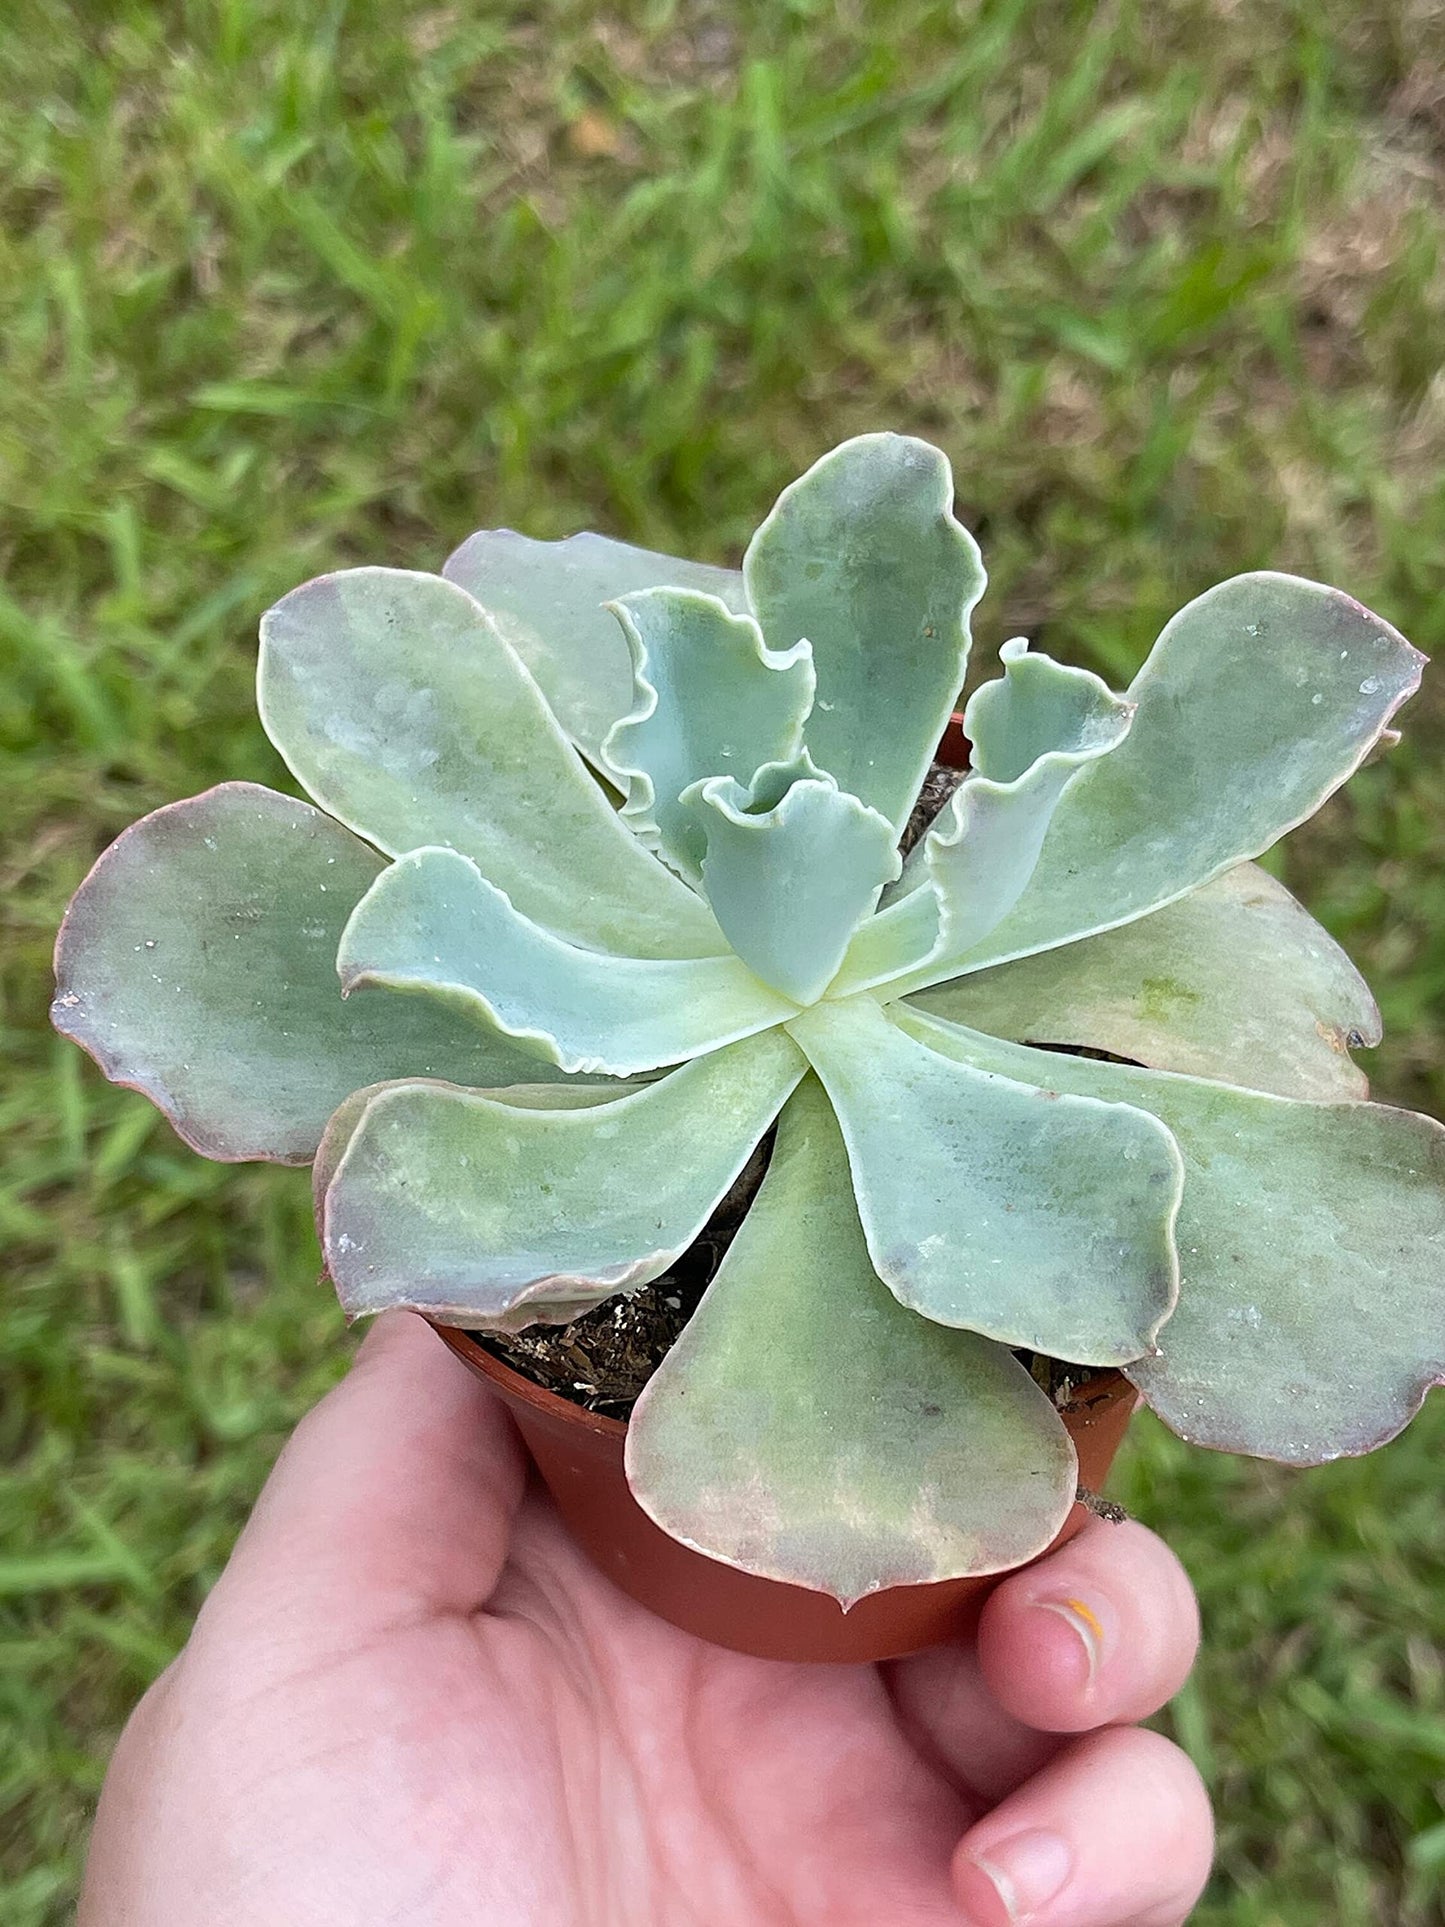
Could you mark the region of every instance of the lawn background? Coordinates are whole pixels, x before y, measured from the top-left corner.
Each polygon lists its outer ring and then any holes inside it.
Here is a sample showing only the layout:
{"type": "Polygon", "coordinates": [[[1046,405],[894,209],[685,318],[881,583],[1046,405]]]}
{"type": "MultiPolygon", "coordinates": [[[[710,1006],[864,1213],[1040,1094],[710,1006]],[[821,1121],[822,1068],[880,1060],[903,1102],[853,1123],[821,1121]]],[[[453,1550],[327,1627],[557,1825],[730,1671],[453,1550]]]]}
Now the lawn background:
{"type": "MultiPolygon", "coordinates": [[[[1437,653],[1445,643],[1445,381],[1441,381],[1445,35],[1440,8],[1391,0],[1056,0],[942,7],[919,0],[768,0],[762,4],[458,4],[7,0],[0,56],[0,717],[6,1164],[0,1182],[0,1916],[8,1927],[50,1927],[70,1917],[85,1819],[125,1708],[177,1647],[288,1425],[340,1370],[350,1345],[317,1277],[304,1174],[206,1165],[45,1027],[49,941],[64,901],[98,850],[138,813],[228,776],[288,784],[251,710],[255,620],[272,598],[312,573],[365,560],[429,567],[479,524],[557,537],[584,525],[710,559],[732,560],[781,484],[846,433],[892,425],[943,444],[994,578],[979,621],[981,662],[1013,632],[1126,680],[1175,606],[1225,574],[1270,564],[1338,581],[1437,653]]],[[[1445,1918],[1445,1544],[1439,1495],[1445,1397],[1376,1458],[1298,1476],[1189,1451],[1141,1421],[1116,1490],[1181,1549],[1204,1598],[1207,1657],[1166,1722],[1200,1763],[1221,1812],[1219,1871],[1195,1919],[1209,1927],[1416,1927],[1445,1918]]],[[[1388,1035],[1371,1068],[1382,1095],[1445,1110],[1445,675],[1404,716],[1408,738],[1281,852],[1282,873],[1352,951],[1381,995],[1388,1035]]]]}

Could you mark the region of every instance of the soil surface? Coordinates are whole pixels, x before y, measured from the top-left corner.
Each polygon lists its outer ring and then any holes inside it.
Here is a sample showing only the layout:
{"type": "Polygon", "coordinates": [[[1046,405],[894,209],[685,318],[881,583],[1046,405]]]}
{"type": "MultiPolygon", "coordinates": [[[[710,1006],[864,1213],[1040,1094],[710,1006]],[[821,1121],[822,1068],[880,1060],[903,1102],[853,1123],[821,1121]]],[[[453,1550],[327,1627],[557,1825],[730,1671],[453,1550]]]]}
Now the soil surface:
{"type": "Polygon", "coordinates": [[[900,855],[907,857],[928,829],[943,806],[963,781],[966,772],[935,762],[929,770],[899,842],[900,855]]]}
{"type": "MultiPolygon", "coordinates": [[[[478,1331],[470,1334],[476,1342],[524,1377],[593,1412],[624,1419],[701,1300],[762,1182],[775,1134],[769,1131],[693,1245],[661,1277],[629,1294],[613,1298],[564,1326],[536,1326],[510,1336],[478,1331]]],[[[1031,1352],[1016,1353],[1059,1407],[1076,1401],[1094,1379],[1113,1376],[1093,1368],[1069,1365],[1031,1352]]],[[[934,763],[900,841],[901,853],[911,851],[962,779],[962,772],[934,763]]],[[[1080,1047],[1070,1053],[1104,1058],[1109,1054],[1080,1047]]]]}
{"type": "MultiPolygon", "coordinates": [[[[641,1392],[695,1310],[732,1237],[713,1237],[714,1227],[725,1211],[735,1212],[733,1231],[742,1214],[735,1204],[736,1190],[674,1269],[629,1295],[616,1297],[563,1327],[535,1326],[510,1337],[476,1330],[469,1335],[482,1347],[525,1378],[592,1412],[625,1420],[641,1392]]],[[[1088,1389],[1096,1379],[1114,1377],[1112,1371],[1063,1363],[1039,1354],[1019,1350],[1016,1354],[1060,1408],[1088,1400],[1088,1389]]]]}
{"type": "Polygon", "coordinates": [[[628,1295],[615,1297],[562,1327],[536,1325],[514,1335],[472,1332],[477,1343],[527,1378],[592,1411],[623,1419],[698,1305],[762,1183],[776,1133],[770,1129],[699,1236],[666,1273],[628,1295]]]}

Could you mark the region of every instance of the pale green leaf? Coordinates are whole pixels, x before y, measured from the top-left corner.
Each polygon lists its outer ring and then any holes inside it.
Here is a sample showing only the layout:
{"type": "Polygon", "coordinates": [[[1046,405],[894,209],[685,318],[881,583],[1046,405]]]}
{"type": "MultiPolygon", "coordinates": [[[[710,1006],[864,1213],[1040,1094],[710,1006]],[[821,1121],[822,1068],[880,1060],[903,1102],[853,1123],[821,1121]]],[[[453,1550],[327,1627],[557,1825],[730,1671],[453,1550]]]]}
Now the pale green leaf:
{"type": "MultiPolygon", "coordinates": [[[[312,1166],[312,1198],[318,1240],[325,1242],[325,1200],[340,1163],[373,1098],[385,1091],[437,1091],[454,1093],[459,1087],[440,1080],[411,1079],[375,1084],[352,1093],[338,1108],[326,1126],[312,1166]]],[[[596,1085],[575,1079],[551,1084],[517,1085],[481,1093],[511,1108],[562,1110],[593,1107],[642,1087],[619,1079],[596,1085]]],[[[511,1314],[504,1314],[496,1320],[493,1329],[521,1329],[533,1323],[566,1323],[596,1303],[595,1296],[569,1297],[564,1292],[555,1297],[532,1298],[511,1314]]]]}
{"type": "Polygon", "coordinates": [[[1388,624],[1339,591],[1289,576],[1264,572],[1236,577],[1201,595],[1171,619],[1127,695],[1138,707],[1126,742],[1080,774],[1056,812],[1028,887],[1010,914],[959,964],[971,970],[1071,941],[1132,920],[1177,899],[1241,860],[1256,856],[1309,816],[1359,765],[1398,707],[1417,687],[1424,659],[1388,624]]]}
{"type": "Polygon", "coordinates": [[[814,1006],[788,1026],[829,1092],[847,1143],[857,1199],[874,1267],[903,1303],[936,1321],[1079,1364],[1121,1364],[1149,1352],[1176,1299],[1177,1270],[1172,1234],[1183,1178],[1178,1151],[1166,1127],[1137,1107],[1060,1095],[1057,1088],[993,1073],[954,1050],[944,1056],[900,1029],[873,999],[865,996],[814,1006]]]}
{"type": "Polygon", "coordinates": [[[844,791],[803,752],[794,762],[765,765],[747,787],[730,777],[711,778],[692,787],[684,798],[706,844],[701,879],[714,914],[734,951],[764,982],[801,1004],[820,996],[835,975],[855,930],[877,901],[881,887],[899,873],[895,834],[888,820],[844,791]]]}
{"type": "Polygon", "coordinates": [[[831,990],[836,998],[864,991],[878,991],[885,1000],[900,995],[917,974],[927,977],[922,965],[939,948],[941,920],[939,896],[924,872],[916,870],[906,876],[907,890],[862,923],[851,940],[831,990]]]}
{"type": "MultiPolygon", "coordinates": [[[[452,1090],[458,1088],[446,1080],[415,1078],[383,1081],[355,1090],[339,1105],[327,1123],[312,1164],[312,1188],[318,1235],[323,1233],[322,1213],[325,1197],[345,1151],[371,1100],[383,1090],[400,1088],[452,1090]]],[[[643,1087],[638,1083],[621,1080],[591,1083],[576,1078],[545,1084],[516,1084],[484,1093],[512,1107],[554,1109],[583,1108],[596,1105],[643,1087]]]]}
{"type": "Polygon", "coordinates": [[[463,589],[437,576],[367,567],[317,579],[286,595],[263,619],[258,703],[266,730],[298,778],[325,809],[390,855],[433,844],[459,848],[525,913],[566,938],[632,955],[666,957],[718,954],[723,944],[705,904],[633,838],[565,736],[530,675],[484,611],[463,589]]]}
{"type": "Polygon", "coordinates": [[[977,777],[1002,785],[1012,785],[1047,759],[1062,755],[1079,765],[1114,750],[1127,734],[1133,705],[1116,695],[1094,673],[1058,662],[1046,654],[1030,651],[1025,638],[1014,638],[1000,646],[1001,675],[978,686],[965,708],[962,728],[972,747],[970,766],[977,777]]]}
{"type": "Polygon", "coordinates": [[[747,785],[761,766],[795,756],[815,690],[811,654],[806,642],[781,655],[768,650],[753,618],[732,614],[718,598],[687,591],[654,590],[627,597],[613,606],[633,653],[633,705],[607,737],[603,750],[604,767],[624,792],[623,820],[650,845],[657,844],[684,876],[696,881],[707,842],[693,812],[681,802],[683,792],[700,779],[729,776],[747,785]]]}
{"type": "Polygon", "coordinates": [[[525,662],[566,731],[589,758],[600,765],[602,744],[611,726],[633,706],[633,671],[627,645],[605,605],[629,593],[658,586],[676,586],[716,596],[737,613],[748,607],[741,573],[656,553],[588,532],[557,541],[538,541],[508,530],[483,530],[469,537],[446,562],[443,574],[466,589],[493,616],[501,632],[525,662]]]}
{"type": "Polygon", "coordinates": [[[1150,1067],[1212,1078],[1296,1098],[1326,1101],[1365,1098],[1367,1081],[1348,1049],[1380,1042],[1379,1013],[1367,987],[1343,951],[1280,884],[1254,864],[1242,864],[1151,916],[1100,935],[937,985],[913,999],[922,1009],[981,1031],[1023,1042],[1101,1049],[1150,1067]]]}
{"type": "Polygon", "coordinates": [[[356,909],[341,938],[336,964],[347,995],[378,987],[414,992],[468,1013],[523,1042],[533,1054],[571,1072],[609,1072],[625,1076],[681,1061],[774,1025],[794,1014],[795,1006],[764,985],[733,955],[686,959],[617,957],[571,945],[524,917],[469,859],[450,849],[422,849],[388,866],[356,909]]]}
{"type": "Polygon", "coordinates": [[[896,434],[869,434],[846,442],[826,455],[783,493],[753,538],[743,565],[749,598],[771,648],[786,651],[802,638],[812,642],[818,694],[805,737],[818,764],[901,831],[962,685],[969,646],[968,617],[984,588],[985,575],[975,542],[951,514],[954,483],[942,452],[921,441],[896,434]]]}
{"type": "Polygon", "coordinates": [[[553,1075],[495,1030],[447,1010],[389,994],[344,1004],[334,964],[340,929],[383,865],[376,853],[310,805],[250,783],[230,783],[152,813],[128,829],[101,857],[72,902],[58,942],[54,1024],[92,1053],[109,1078],[147,1094],[194,1149],[217,1160],[309,1161],[336,1106],[355,1088],[416,1073],[493,1086],[553,1075]]]}
{"type": "Polygon", "coordinates": [[[969,1332],[948,1330],[900,1307],[873,1272],[852,1198],[847,1156],[830,1105],[814,1079],[808,1077],[785,1106],[764,1185],[701,1304],[642,1394],[629,1421],[626,1445],[628,1481],[644,1509],[674,1538],[748,1572],[829,1593],[846,1606],[881,1588],[996,1572],[1021,1564],[1050,1545],[1070,1510],[1077,1477],[1074,1451],[1054,1406],[1007,1350],[969,1332]]]}
{"type": "Polygon", "coordinates": [[[1179,1305],[1161,1334],[1159,1355],[1129,1366],[1129,1375],[1167,1424],[1193,1443],[1306,1465],[1369,1451],[1402,1430],[1431,1386],[1445,1377],[1445,1129],[1430,1119],[1377,1105],[1305,1103],[1197,1079],[1044,1052],[985,1038],[898,1005],[898,1021],[932,1048],[1012,1078],[1049,1078],[1060,1091],[1146,1109],[1168,1125],[1183,1152],[1186,1178],[1176,1235],[1181,1269],[1179,1305]]]}
{"type": "Polygon", "coordinates": [[[1050,823],[1063,796],[1084,767],[1117,750],[1130,728],[1134,708],[1094,675],[1027,652],[1027,642],[1017,638],[1001,647],[1004,676],[981,686],[968,705],[963,727],[974,747],[971,772],[954,792],[911,857],[899,898],[860,931],[839,981],[840,992],[875,987],[904,959],[911,965],[907,981],[931,981],[988,934],[1018,902],[1034,870],[1050,823]]]}
{"type": "MultiPolygon", "coordinates": [[[[324,1237],[324,1204],[326,1195],[346,1148],[355,1132],[370,1101],[385,1089],[398,1087],[398,1081],[386,1080],[359,1088],[346,1097],[328,1120],[319,1142],[311,1169],[312,1204],[318,1239],[324,1237]]],[[[409,1086],[419,1087],[428,1083],[439,1089],[456,1088],[444,1080],[417,1080],[403,1080],[409,1086]]],[[[554,1088],[563,1089],[566,1085],[560,1081],[554,1088]]]]}
{"type": "Polygon", "coordinates": [[[527,1108],[483,1092],[402,1086],[376,1094],[351,1136],[325,1200],[325,1253],[343,1306],[352,1317],[404,1305],[450,1323],[514,1329],[544,1306],[578,1308],[655,1278],[691,1245],[803,1073],[803,1058],[782,1031],[774,1031],[689,1063],[643,1089],[585,1108],[527,1108]]]}

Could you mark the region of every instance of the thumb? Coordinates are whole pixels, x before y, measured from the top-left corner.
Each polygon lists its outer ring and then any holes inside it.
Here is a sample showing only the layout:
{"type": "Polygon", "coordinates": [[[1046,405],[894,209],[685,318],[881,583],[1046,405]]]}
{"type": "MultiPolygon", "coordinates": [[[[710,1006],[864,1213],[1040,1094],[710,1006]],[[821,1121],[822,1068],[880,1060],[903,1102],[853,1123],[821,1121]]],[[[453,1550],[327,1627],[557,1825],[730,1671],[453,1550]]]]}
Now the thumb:
{"type": "Polygon", "coordinates": [[[483,1606],[500,1576],[525,1478],[524,1450],[500,1402],[455,1359],[422,1319],[397,1311],[379,1318],[361,1345],[349,1374],[303,1419],[281,1453],[203,1618],[286,1608],[321,1617],[347,1642],[426,1615],[471,1612],[483,1606]]]}

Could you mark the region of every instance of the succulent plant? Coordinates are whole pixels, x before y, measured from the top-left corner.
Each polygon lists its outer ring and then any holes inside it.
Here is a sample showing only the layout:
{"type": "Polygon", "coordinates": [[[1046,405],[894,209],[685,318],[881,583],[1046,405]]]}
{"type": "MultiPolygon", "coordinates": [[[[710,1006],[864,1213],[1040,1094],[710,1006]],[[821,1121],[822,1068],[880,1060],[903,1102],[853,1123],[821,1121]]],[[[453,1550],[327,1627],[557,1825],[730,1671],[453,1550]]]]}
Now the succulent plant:
{"type": "Polygon", "coordinates": [[[1013,640],[966,708],[973,767],[906,861],[898,842],[962,684],[983,571],[939,451],[888,433],[845,442],[783,492],[734,574],[584,535],[548,544],[500,530],[473,535],[438,575],[362,567],[289,593],[262,621],[261,716],[311,804],[239,782],[157,811],[119,837],[80,889],[58,942],[56,1022],[118,1080],[148,1093],[192,1146],[214,1158],[316,1161],[327,1267],[351,1316],[399,1305],[498,1333],[571,1315],[659,1276],[690,1245],[772,1125],[777,1139],[761,1190],[699,1308],[638,1401],[628,1432],[628,1474],[642,1506],[673,1535],[739,1567],[854,1600],[878,1587],[1006,1569],[1049,1544],[1075,1496],[1075,1457],[1059,1415],[1018,1354],[1121,1369],[1183,1438],[1302,1465],[1367,1450],[1397,1433],[1445,1370],[1445,1133],[1429,1120],[1371,1104],[1349,1048],[1379,1041],[1376,1006],[1341,950],[1253,861],[1351,775],[1417,683],[1423,659],[1386,623],[1338,591],[1272,572],[1235,577],[1175,615],[1126,695],[1013,640]]]}

